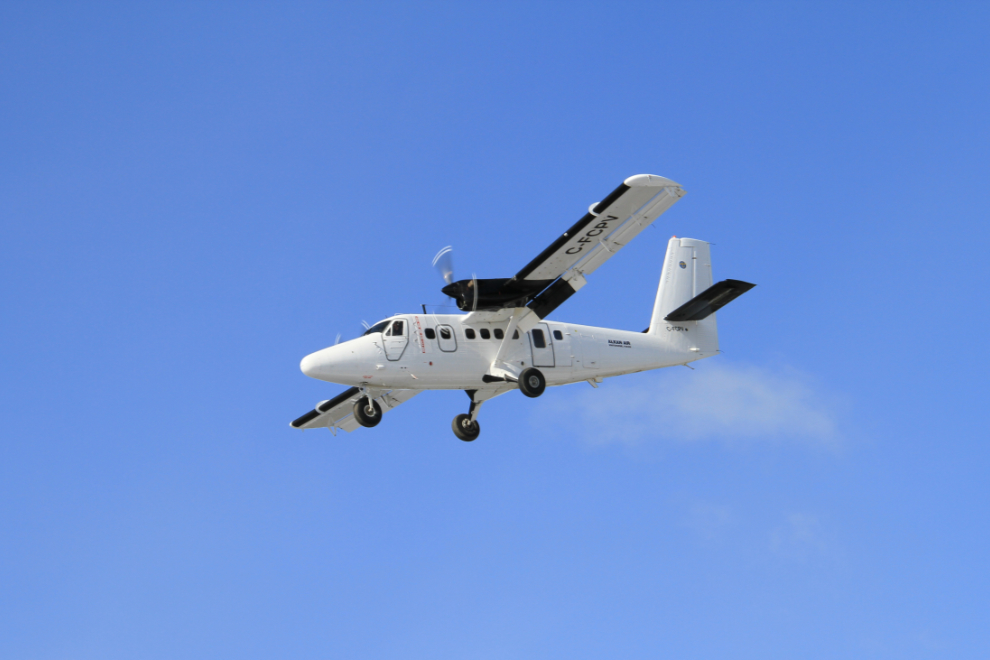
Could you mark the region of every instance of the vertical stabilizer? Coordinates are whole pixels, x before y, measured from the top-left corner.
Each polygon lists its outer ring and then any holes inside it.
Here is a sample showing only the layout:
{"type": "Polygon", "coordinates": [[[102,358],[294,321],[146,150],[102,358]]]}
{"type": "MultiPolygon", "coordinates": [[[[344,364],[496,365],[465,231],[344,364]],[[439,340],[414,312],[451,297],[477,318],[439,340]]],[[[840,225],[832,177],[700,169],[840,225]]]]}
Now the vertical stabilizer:
{"type": "Polygon", "coordinates": [[[649,330],[649,334],[662,336],[667,339],[677,348],[701,357],[706,357],[718,352],[717,328],[714,313],[701,321],[686,321],[675,323],[665,321],[665,317],[713,285],[709,242],[694,239],[673,237],[669,241],[649,330]]]}

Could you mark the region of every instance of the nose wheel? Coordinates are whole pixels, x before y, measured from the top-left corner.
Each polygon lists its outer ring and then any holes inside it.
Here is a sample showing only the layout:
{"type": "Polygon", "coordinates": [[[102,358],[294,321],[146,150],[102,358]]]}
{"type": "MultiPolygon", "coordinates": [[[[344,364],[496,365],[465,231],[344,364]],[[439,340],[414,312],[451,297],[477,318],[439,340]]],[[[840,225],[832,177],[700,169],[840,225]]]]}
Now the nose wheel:
{"type": "Polygon", "coordinates": [[[471,415],[467,414],[459,414],[454,419],[452,423],[452,430],[456,437],[465,442],[470,442],[476,439],[480,433],[480,425],[476,420],[472,420],[471,415]]]}

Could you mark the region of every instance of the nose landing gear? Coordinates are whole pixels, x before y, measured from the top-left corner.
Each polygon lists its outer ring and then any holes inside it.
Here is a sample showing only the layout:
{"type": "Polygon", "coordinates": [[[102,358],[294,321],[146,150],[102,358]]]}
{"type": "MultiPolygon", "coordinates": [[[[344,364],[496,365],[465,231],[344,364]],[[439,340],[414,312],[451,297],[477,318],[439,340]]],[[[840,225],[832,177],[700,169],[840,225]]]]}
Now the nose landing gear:
{"type": "Polygon", "coordinates": [[[452,422],[452,429],[456,437],[465,442],[470,442],[476,439],[480,434],[480,425],[477,420],[478,412],[485,399],[490,398],[491,394],[479,394],[478,390],[465,390],[465,393],[470,397],[471,402],[468,414],[460,414],[455,417],[452,422]]]}
{"type": "MultiPolygon", "coordinates": [[[[461,441],[470,442],[476,439],[480,434],[480,426],[477,420],[479,410],[482,404],[489,399],[511,390],[511,385],[477,390],[464,390],[471,400],[471,404],[467,414],[459,414],[452,420],[452,431],[461,441]]],[[[518,379],[499,376],[488,380],[482,379],[484,383],[500,382],[507,381],[511,383],[517,383],[520,390],[527,396],[533,398],[540,396],[546,388],[546,380],[542,372],[535,368],[527,368],[520,373],[518,379]]]]}

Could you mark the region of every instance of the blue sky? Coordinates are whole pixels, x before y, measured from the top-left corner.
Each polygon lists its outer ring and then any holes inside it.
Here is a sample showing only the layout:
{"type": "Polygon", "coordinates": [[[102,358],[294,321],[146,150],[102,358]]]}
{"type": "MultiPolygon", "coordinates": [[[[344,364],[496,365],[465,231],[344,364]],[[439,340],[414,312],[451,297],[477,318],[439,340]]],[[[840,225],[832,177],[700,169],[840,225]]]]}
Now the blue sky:
{"type": "Polygon", "coordinates": [[[0,656],[11,658],[507,658],[976,658],[990,655],[986,402],[988,105],[987,4],[927,3],[488,4],[84,4],[6,3],[0,10],[0,273],[3,454],[0,463],[0,656]],[[459,274],[510,276],[626,177],[643,171],[676,179],[689,194],[553,315],[560,320],[638,330],[647,325],[667,239],[673,234],[713,241],[714,274],[760,285],[718,315],[723,356],[681,368],[550,390],[536,401],[512,393],[485,405],[480,440],[461,444],[450,432],[450,419],[468,403],[462,392],[425,393],[372,429],[339,436],[291,430],[287,423],[341,388],[305,378],[299,358],[390,314],[444,301],[429,260],[442,245],[454,244],[459,274]]]}

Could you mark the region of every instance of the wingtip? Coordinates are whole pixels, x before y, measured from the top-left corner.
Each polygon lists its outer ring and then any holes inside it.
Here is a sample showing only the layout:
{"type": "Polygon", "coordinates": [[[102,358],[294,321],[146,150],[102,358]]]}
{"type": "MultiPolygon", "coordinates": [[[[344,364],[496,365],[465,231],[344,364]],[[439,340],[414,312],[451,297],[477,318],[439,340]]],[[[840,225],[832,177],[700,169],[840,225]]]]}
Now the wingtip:
{"type": "Polygon", "coordinates": [[[624,184],[629,187],[663,187],[672,186],[681,187],[679,183],[662,176],[649,174],[638,174],[625,179],[624,184]]]}

